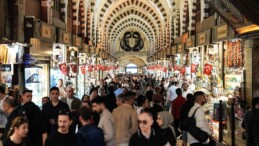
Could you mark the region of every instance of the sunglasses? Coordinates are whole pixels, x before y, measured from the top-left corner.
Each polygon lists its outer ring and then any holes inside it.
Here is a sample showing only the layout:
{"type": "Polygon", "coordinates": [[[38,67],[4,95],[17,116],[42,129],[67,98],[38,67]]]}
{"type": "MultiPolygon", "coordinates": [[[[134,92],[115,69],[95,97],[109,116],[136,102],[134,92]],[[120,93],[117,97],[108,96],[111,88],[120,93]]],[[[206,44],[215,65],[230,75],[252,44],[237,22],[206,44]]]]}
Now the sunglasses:
{"type": "Polygon", "coordinates": [[[147,125],[148,122],[146,120],[140,121],[142,120],[138,120],[138,124],[141,125],[141,124],[146,125],[147,125]]]}

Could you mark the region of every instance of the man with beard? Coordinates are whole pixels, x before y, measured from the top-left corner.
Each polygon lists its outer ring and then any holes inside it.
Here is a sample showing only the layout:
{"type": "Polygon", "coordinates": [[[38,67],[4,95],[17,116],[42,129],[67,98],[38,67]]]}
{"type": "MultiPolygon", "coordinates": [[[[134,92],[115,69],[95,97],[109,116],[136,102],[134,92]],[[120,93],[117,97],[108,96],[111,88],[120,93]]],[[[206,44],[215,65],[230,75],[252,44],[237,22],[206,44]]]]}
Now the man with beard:
{"type": "Polygon", "coordinates": [[[62,110],[59,112],[58,119],[58,127],[57,131],[53,133],[48,137],[46,141],[45,146],[76,146],[77,144],[76,137],[75,133],[73,133],[69,132],[69,128],[72,123],[71,116],[70,112],[67,110],[62,110]]]}
{"type": "Polygon", "coordinates": [[[187,85],[189,84],[185,82],[185,83],[182,84],[182,97],[184,97],[186,99],[187,94],[192,93],[188,87],[190,87],[187,85]]]}
{"type": "Polygon", "coordinates": [[[106,145],[107,146],[114,146],[116,145],[115,128],[115,124],[114,119],[110,111],[106,108],[105,101],[104,97],[97,97],[91,101],[92,103],[93,111],[97,112],[100,116],[100,120],[98,126],[98,127],[102,129],[104,133],[104,138],[106,145]]]}
{"type": "Polygon", "coordinates": [[[24,111],[29,123],[27,124],[29,125],[28,130],[29,128],[28,136],[30,140],[34,146],[43,146],[47,137],[47,131],[46,124],[44,121],[43,115],[39,107],[32,102],[32,90],[24,90],[21,97],[22,101],[22,107],[24,111]]]}
{"type": "MultiPolygon", "coordinates": [[[[196,127],[200,128],[201,130],[207,132],[210,136],[211,134],[211,132],[206,121],[208,121],[205,118],[205,114],[203,109],[202,107],[206,102],[206,100],[205,93],[201,91],[198,91],[194,93],[195,102],[193,106],[190,110],[188,114],[188,117],[190,117],[195,113],[194,117],[196,121],[196,127]]],[[[190,144],[190,146],[208,146],[209,140],[209,138],[206,142],[202,143],[200,142],[196,139],[188,132],[188,141],[190,144]]]]}

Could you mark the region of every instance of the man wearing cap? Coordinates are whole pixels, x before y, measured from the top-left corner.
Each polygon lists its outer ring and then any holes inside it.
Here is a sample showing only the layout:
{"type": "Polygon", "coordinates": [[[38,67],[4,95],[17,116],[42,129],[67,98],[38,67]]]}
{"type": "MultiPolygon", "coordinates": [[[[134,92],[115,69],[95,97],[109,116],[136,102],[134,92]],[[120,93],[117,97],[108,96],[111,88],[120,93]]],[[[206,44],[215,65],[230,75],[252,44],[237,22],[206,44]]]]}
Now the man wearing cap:
{"type": "Polygon", "coordinates": [[[133,109],[132,104],[134,100],[134,94],[128,93],[121,97],[123,98],[125,102],[120,106],[115,109],[114,108],[113,114],[112,112],[115,121],[116,133],[116,138],[117,146],[128,146],[129,141],[132,134],[133,134],[137,131],[138,127],[137,120],[137,114],[136,110],[133,109]]]}

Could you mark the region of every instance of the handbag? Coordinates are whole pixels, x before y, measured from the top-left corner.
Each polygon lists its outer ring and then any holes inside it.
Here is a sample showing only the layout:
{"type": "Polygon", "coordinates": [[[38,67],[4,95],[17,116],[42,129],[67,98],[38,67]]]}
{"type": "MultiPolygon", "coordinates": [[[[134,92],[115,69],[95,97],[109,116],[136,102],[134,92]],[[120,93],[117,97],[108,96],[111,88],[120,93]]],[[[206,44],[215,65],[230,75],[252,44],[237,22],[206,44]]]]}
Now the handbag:
{"type": "Polygon", "coordinates": [[[196,119],[194,117],[196,112],[199,107],[197,108],[196,108],[192,116],[191,117],[187,117],[184,119],[183,120],[181,124],[182,129],[188,132],[196,139],[200,142],[204,142],[208,140],[209,136],[210,137],[208,133],[202,130],[196,126],[196,119]]]}

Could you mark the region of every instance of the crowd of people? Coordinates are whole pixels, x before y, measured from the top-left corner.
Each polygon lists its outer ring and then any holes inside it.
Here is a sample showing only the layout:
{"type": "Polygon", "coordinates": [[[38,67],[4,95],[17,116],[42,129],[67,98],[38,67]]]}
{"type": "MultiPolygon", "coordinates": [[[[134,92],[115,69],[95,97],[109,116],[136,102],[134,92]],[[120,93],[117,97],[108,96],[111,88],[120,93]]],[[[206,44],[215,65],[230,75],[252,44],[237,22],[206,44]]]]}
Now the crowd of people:
{"type": "Polygon", "coordinates": [[[4,88],[0,86],[0,105],[1,109],[0,118],[0,136],[4,146],[146,146],[177,146],[177,139],[182,139],[182,145],[187,146],[187,142],[192,146],[197,146],[210,145],[210,137],[205,141],[199,141],[187,131],[183,130],[181,123],[185,118],[193,116],[196,120],[196,125],[194,125],[211,136],[211,131],[206,122],[203,108],[201,108],[206,102],[205,92],[199,91],[195,91],[195,85],[190,81],[186,81],[181,84],[173,78],[162,78],[158,80],[154,77],[150,76],[136,75],[117,75],[112,79],[106,78],[101,82],[100,86],[92,87],[88,95],[84,95],[81,99],[75,97],[75,91],[71,86],[63,87],[61,79],[59,82],[59,86],[50,88],[49,97],[42,97],[42,107],[39,107],[32,102],[32,90],[23,90],[20,100],[7,95],[4,88]]]}

